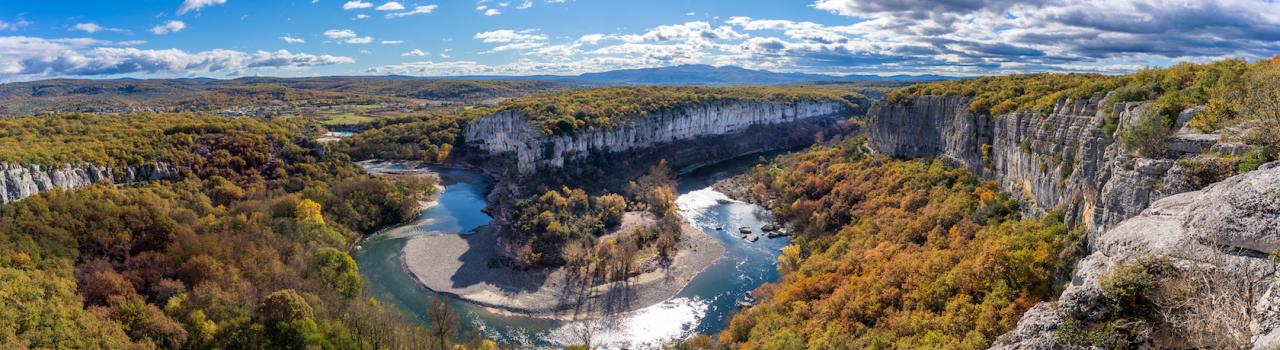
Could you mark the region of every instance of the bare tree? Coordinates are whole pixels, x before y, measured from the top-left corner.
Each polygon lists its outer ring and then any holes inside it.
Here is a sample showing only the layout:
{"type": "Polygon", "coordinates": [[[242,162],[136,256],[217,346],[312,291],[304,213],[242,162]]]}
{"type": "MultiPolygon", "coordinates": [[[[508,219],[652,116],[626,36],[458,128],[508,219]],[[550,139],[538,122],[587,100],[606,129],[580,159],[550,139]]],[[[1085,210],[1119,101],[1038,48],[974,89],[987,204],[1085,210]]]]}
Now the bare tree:
{"type": "Polygon", "coordinates": [[[431,296],[429,302],[427,316],[429,324],[429,333],[435,342],[440,350],[447,350],[453,337],[458,331],[460,327],[459,317],[447,300],[441,296],[431,296]]]}

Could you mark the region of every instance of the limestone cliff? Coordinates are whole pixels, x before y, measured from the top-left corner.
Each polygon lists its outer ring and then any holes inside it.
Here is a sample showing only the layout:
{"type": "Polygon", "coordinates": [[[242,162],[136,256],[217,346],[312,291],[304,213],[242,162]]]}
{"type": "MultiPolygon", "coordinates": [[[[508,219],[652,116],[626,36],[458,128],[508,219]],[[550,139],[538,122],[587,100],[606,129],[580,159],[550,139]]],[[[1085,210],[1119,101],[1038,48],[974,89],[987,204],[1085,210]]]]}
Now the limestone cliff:
{"type": "Polygon", "coordinates": [[[1274,162],[1255,171],[1232,177],[1201,190],[1174,195],[1158,200],[1139,215],[1125,220],[1098,237],[1097,248],[1077,265],[1072,281],[1055,303],[1041,303],[1024,314],[1016,329],[1000,337],[993,348],[1000,349],[1062,349],[1075,348],[1060,343],[1053,333],[1069,318],[1088,321],[1105,319],[1110,311],[1104,307],[1100,281],[1122,264],[1159,259],[1167,261],[1185,278],[1180,286],[1191,293],[1178,295],[1186,299],[1179,308],[1165,311],[1172,327],[1184,327],[1168,331],[1179,335],[1146,339],[1154,347],[1195,348],[1240,348],[1271,349],[1280,345],[1280,279],[1276,278],[1276,263],[1267,253],[1280,251],[1280,177],[1280,168],[1274,162]]]}
{"type": "Polygon", "coordinates": [[[112,168],[90,164],[66,165],[51,167],[35,165],[21,165],[9,163],[0,163],[0,204],[16,201],[51,189],[74,189],[97,183],[126,183],[140,181],[155,180],[176,177],[178,170],[168,163],[159,163],[143,166],[122,168],[119,172],[112,168]]]}
{"type": "MultiPolygon", "coordinates": [[[[1022,199],[1030,215],[1054,209],[1065,209],[1069,224],[1083,224],[1093,236],[1138,213],[1152,202],[1162,197],[1194,189],[1181,180],[1176,159],[1205,151],[1214,143],[1197,143],[1192,140],[1216,140],[1216,136],[1189,133],[1177,135],[1167,156],[1156,159],[1134,157],[1102,130],[1108,107],[1103,105],[1104,96],[1099,94],[1087,99],[1062,99],[1045,115],[1029,111],[996,116],[981,115],[968,112],[969,99],[955,96],[924,96],[903,104],[877,103],[869,113],[869,146],[879,153],[900,158],[941,157],[999,182],[1003,188],[1022,199]]],[[[1121,128],[1130,123],[1148,107],[1143,103],[1119,103],[1111,107],[1109,112],[1116,116],[1121,128]]]]}
{"type": "Polygon", "coordinates": [[[754,126],[776,125],[817,118],[849,115],[849,106],[836,102],[760,102],[726,101],[706,103],[683,108],[666,110],[639,117],[627,118],[631,121],[606,129],[590,130],[570,135],[549,135],[529,123],[526,116],[518,112],[506,111],[479,118],[467,127],[464,134],[467,145],[491,154],[514,153],[521,173],[531,172],[539,166],[563,167],[566,161],[581,159],[593,152],[618,153],[711,136],[737,133],[754,126]]]}
{"type": "MultiPolygon", "coordinates": [[[[1239,175],[1199,192],[1201,186],[1179,160],[1198,160],[1210,152],[1239,154],[1244,145],[1223,142],[1220,134],[1202,134],[1182,126],[1202,108],[1187,109],[1177,119],[1180,129],[1167,142],[1167,153],[1150,159],[1137,156],[1102,130],[1109,113],[1122,131],[1150,108],[1150,103],[1118,103],[1107,107],[1101,93],[1085,100],[1065,99],[1058,101],[1050,113],[1020,112],[997,116],[980,115],[967,112],[968,98],[925,96],[904,103],[874,105],[869,113],[869,147],[880,153],[901,158],[940,157],[999,182],[1005,190],[1021,198],[1029,215],[1052,209],[1064,209],[1069,224],[1086,226],[1090,256],[1078,263],[1071,284],[1055,303],[1042,303],[1029,310],[1014,331],[1002,337],[996,347],[1007,349],[1063,349],[1052,334],[1066,318],[1101,314],[1097,282],[1119,263],[1153,257],[1181,259],[1187,266],[1220,260],[1212,276],[1253,275],[1256,266],[1266,264],[1266,253],[1280,249],[1280,232],[1276,232],[1276,189],[1280,187],[1280,168],[1239,175]]],[[[1251,292],[1267,296],[1250,301],[1249,309],[1268,310],[1247,326],[1254,339],[1280,338],[1280,314],[1273,311],[1280,300],[1272,300],[1273,275],[1251,292]]]]}

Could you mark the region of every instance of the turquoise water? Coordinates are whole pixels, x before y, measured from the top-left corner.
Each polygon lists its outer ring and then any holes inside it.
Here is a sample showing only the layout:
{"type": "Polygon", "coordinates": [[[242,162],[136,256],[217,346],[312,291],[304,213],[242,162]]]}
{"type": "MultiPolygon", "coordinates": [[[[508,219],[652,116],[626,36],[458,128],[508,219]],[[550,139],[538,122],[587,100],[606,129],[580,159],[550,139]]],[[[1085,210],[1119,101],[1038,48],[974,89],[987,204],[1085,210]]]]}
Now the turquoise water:
{"type": "MultiPolygon", "coordinates": [[[[593,342],[597,347],[643,349],[699,333],[713,333],[723,329],[729,317],[736,309],[735,302],[764,282],[777,280],[779,276],[774,266],[780,248],[786,245],[785,238],[769,239],[762,235],[759,241],[750,243],[738,238],[738,228],[745,225],[760,233],[759,228],[771,218],[769,212],[757,206],[731,200],[709,188],[713,180],[743,171],[758,162],[759,156],[749,156],[701,168],[680,177],[677,204],[683,217],[725,245],[726,253],[711,266],[692,280],[676,297],[658,304],[602,320],[568,322],[521,317],[495,315],[479,307],[458,301],[452,302],[464,322],[464,329],[507,344],[522,347],[558,347],[579,342],[577,330],[587,326],[593,329],[593,342]]],[[[431,292],[417,285],[402,268],[399,254],[409,236],[437,234],[467,234],[492,220],[482,211],[485,206],[485,197],[492,185],[492,179],[476,171],[430,167],[419,168],[440,174],[445,188],[436,205],[424,211],[414,224],[417,228],[406,233],[402,230],[388,230],[368,238],[355,253],[355,257],[372,290],[382,301],[400,306],[421,320],[431,292]]],[[[403,171],[405,166],[392,166],[403,171]]]]}

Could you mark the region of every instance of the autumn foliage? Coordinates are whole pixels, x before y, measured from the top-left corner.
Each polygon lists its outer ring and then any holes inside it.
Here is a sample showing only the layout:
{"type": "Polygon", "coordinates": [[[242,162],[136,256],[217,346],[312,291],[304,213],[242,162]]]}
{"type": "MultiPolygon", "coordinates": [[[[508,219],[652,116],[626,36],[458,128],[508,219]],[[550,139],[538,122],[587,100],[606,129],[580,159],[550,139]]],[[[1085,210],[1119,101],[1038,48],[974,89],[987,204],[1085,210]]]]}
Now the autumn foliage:
{"type": "Polygon", "coordinates": [[[818,148],[783,157],[772,166],[757,168],[753,175],[774,197],[776,214],[795,228],[799,235],[779,259],[782,281],[761,287],[757,293],[764,302],[735,316],[719,337],[720,344],[742,349],[784,349],[985,348],[998,335],[1012,328],[1025,310],[1055,293],[1055,280],[1069,263],[1060,256],[1077,242],[1055,214],[1039,219],[1019,219],[1017,203],[1000,194],[997,186],[966,171],[945,166],[941,160],[896,161],[864,156],[843,148],[861,146],[854,141],[843,146],[818,148]]]}

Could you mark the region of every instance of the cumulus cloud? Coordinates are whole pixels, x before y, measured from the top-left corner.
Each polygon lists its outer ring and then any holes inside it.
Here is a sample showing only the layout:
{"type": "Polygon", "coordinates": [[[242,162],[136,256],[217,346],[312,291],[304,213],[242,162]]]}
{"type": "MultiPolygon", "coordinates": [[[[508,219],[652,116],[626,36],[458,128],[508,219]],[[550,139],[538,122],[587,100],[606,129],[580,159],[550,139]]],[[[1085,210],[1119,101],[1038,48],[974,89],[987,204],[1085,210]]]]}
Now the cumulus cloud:
{"type": "Polygon", "coordinates": [[[129,74],[155,74],[186,75],[216,73],[236,75],[250,71],[268,69],[300,69],[317,66],[354,63],[353,58],[338,56],[295,53],[284,50],[247,52],[228,50],[214,50],[199,52],[189,52],[177,49],[159,50],[147,50],[129,47],[116,47],[117,43],[80,38],[64,39],[50,39],[18,36],[0,37],[0,50],[7,54],[0,56],[0,80],[27,80],[51,77],[72,76],[84,77],[129,74]]]}
{"type": "Polygon", "coordinates": [[[281,36],[280,39],[286,42],[291,44],[296,43],[305,43],[305,40],[301,38],[295,38],[288,35],[284,35],[286,36],[281,36]]]}
{"type": "Polygon", "coordinates": [[[732,27],[726,26],[713,27],[707,22],[696,21],[680,24],[659,26],[641,34],[626,35],[621,38],[628,42],[643,42],[683,40],[688,41],[709,41],[742,39],[748,36],[736,32],[732,27]]]}
{"type": "Polygon", "coordinates": [[[372,3],[359,0],[352,0],[344,3],[343,8],[345,10],[364,9],[372,7],[373,5],[372,3]]]}
{"type": "Polygon", "coordinates": [[[386,45],[394,45],[401,44],[405,41],[399,40],[384,40],[379,43],[386,45]]]}
{"type": "Polygon", "coordinates": [[[184,22],[177,20],[171,20],[156,26],[150,29],[151,32],[157,35],[162,35],[179,32],[187,27],[184,22]]]}
{"type": "Polygon", "coordinates": [[[413,49],[413,50],[406,52],[402,53],[401,56],[410,57],[420,57],[429,55],[430,54],[419,49],[413,49]]]}
{"type": "Polygon", "coordinates": [[[1024,70],[1030,67],[1063,67],[1116,66],[1101,64],[1109,60],[1149,61],[1198,60],[1228,56],[1253,58],[1269,56],[1280,49],[1280,6],[1269,0],[1186,1],[1174,0],[1124,0],[956,1],[923,0],[896,2],[853,0],[818,0],[813,3],[814,8],[849,17],[860,22],[844,27],[865,40],[885,46],[893,46],[897,43],[913,43],[930,47],[936,57],[917,57],[922,60],[1024,70]]]}
{"type": "Polygon", "coordinates": [[[495,8],[489,8],[483,12],[483,15],[488,16],[492,16],[501,15],[502,13],[501,11],[495,8]]]}
{"type": "Polygon", "coordinates": [[[412,11],[391,13],[386,15],[387,18],[397,18],[421,14],[428,14],[433,12],[439,7],[436,5],[424,5],[420,6],[416,6],[412,11]]]}
{"type": "Polygon", "coordinates": [[[185,14],[191,11],[198,11],[205,7],[216,5],[221,5],[226,3],[226,0],[184,0],[180,6],[176,13],[179,15],[185,14]]]}
{"type": "Polygon", "coordinates": [[[403,5],[395,1],[391,1],[377,7],[376,10],[383,11],[397,11],[405,9],[403,5]]]}

